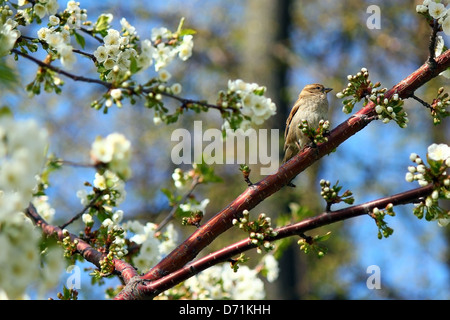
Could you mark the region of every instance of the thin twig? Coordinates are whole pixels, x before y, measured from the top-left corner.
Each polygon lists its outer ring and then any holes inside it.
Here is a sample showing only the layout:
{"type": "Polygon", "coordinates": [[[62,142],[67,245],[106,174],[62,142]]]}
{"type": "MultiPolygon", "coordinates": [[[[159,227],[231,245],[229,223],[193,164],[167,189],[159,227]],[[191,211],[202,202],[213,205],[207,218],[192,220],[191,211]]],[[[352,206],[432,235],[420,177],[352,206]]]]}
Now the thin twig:
{"type": "Polygon", "coordinates": [[[426,102],[420,98],[413,94],[410,97],[417,101],[426,107],[430,109],[432,109],[431,105],[426,102]]]}
{"type": "Polygon", "coordinates": [[[55,72],[63,75],[75,81],[79,81],[83,82],[100,84],[101,85],[109,89],[112,87],[112,84],[98,79],[94,79],[81,76],[78,76],[63,70],[60,68],[53,66],[31,56],[17,49],[12,49],[12,52],[25,58],[35,63],[41,67],[47,69],[51,70],[55,72]]]}
{"type": "Polygon", "coordinates": [[[95,35],[94,35],[92,31],[88,30],[85,28],[81,27],[80,30],[85,33],[89,35],[96,40],[101,43],[103,43],[103,39],[95,35]]]}
{"type": "Polygon", "coordinates": [[[63,229],[73,222],[81,217],[88,209],[92,207],[101,196],[103,196],[103,192],[99,192],[89,203],[89,204],[84,207],[81,211],[68,221],[59,227],[62,229],[63,229]]]}
{"type": "MultiPolygon", "coordinates": [[[[113,84],[108,82],[97,79],[89,78],[73,74],[39,60],[17,49],[13,49],[12,52],[25,58],[35,63],[41,67],[51,70],[55,72],[63,75],[75,81],[79,81],[89,83],[94,83],[99,84],[109,89],[113,88],[113,84]]],[[[207,108],[211,109],[215,109],[221,112],[221,113],[228,109],[231,111],[235,110],[231,107],[224,107],[208,103],[203,101],[199,101],[192,99],[188,99],[177,96],[163,91],[161,92],[157,92],[163,96],[169,97],[182,103],[182,105],[186,107],[190,105],[200,105],[207,108]]],[[[138,95],[136,88],[132,87],[116,87],[126,90],[132,94],[138,95]]],[[[92,55],[83,51],[74,49],[73,51],[86,56],[90,58],[95,62],[95,57],[92,55]]],[[[148,94],[149,93],[155,93],[153,89],[151,88],[143,91],[148,94]]]]}
{"type": "Polygon", "coordinates": [[[66,165],[74,167],[95,168],[95,165],[93,164],[83,163],[79,163],[67,160],[57,159],[59,160],[55,160],[51,161],[60,165],[66,165]]]}
{"type": "Polygon", "coordinates": [[[188,198],[192,193],[198,184],[200,183],[198,177],[194,177],[191,185],[189,189],[184,195],[180,202],[173,206],[170,212],[165,218],[157,227],[155,231],[156,232],[160,231],[175,215],[177,210],[181,204],[185,203],[188,198]]]}

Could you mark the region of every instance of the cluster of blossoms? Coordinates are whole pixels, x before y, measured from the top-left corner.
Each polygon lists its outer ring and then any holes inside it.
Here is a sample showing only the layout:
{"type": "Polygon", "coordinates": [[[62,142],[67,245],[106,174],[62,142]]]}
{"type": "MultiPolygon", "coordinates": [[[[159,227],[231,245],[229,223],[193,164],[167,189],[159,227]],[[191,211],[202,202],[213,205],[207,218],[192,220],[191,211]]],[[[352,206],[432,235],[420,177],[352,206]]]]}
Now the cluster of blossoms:
{"type": "MultiPolygon", "coordinates": [[[[100,276],[108,273],[113,267],[113,259],[116,257],[122,258],[127,253],[124,230],[120,224],[123,218],[123,211],[113,209],[119,206],[125,199],[126,195],[124,179],[130,177],[129,159],[130,161],[131,147],[130,142],[122,135],[117,133],[113,133],[104,138],[98,137],[92,145],[90,153],[92,159],[98,169],[92,184],[86,183],[93,188],[89,193],[84,189],[78,191],[76,196],[80,198],[82,206],[89,207],[89,211],[82,215],[82,219],[86,226],[85,230],[86,236],[91,237],[91,229],[94,224],[94,215],[102,222],[100,227],[95,233],[96,245],[107,247],[108,251],[106,258],[102,262],[100,276]],[[91,205],[95,200],[95,206],[91,205]]],[[[63,243],[67,256],[70,256],[72,250],[69,237],[67,243],[63,243]]]]}
{"type": "MultiPolygon", "coordinates": [[[[264,298],[265,294],[263,281],[258,276],[258,272],[246,266],[241,266],[238,272],[234,272],[227,263],[220,266],[214,266],[203,271],[196,276],[192,277],[185,281],[184,286],[187,291],[186,295],[191,299],[205,300],[206,299],[214,299],[259,300],[264,298]]],[[[175,290],[180,290],[178,287],[163,294],[164,295],[170,294],[175,290]]]]}
{"type": "Polygon", "coordinates": [[[84,189],[82,189],[77,192],[77,196],[80,200],[81,204],[86,207],[94,200],[98,200],[95,208],[91,208],[91,212],[86,214],[83,218],[84,222],[88,225],[91,221],[93,225],[93,220],[88,216],[91,215],[101,213],[101,220],[104,226],[110,227],[119,223],[123,214],[115,213],[113,208],[118,206],[125,200],[126,194],[124,181],[117,176],[114,172],[107,170],[101,174],[97,172],[93,183],[93,189],[89,193],[84,189]]]}
{"type": "Polygon", "coordinates": [[[184,211],[185,212],[200,212],[203,214],[205,213],[206,207],[209,204],[210,200],[208,199],[204,199],[200,202],[194,199],[189,199],[189,202],[182,204],[180,204],[180,209],[184,211]]]}
{"type": "Polygon", "coordinates": [[[383,121],[383,123],[389,123],[392,119],[402,128],[406,128],[409,121],[406,113],[403,108],[404,101],[399,98],[398,94],[395,94],[388,98],[384,96],[388,88],[380,88],[380,82],[373,84],[369,79],[369,73],[367,68],[363,68],[355,75],[348,75],[347,78],[349,82],[346,88],[336,94],[337,99],[341,99],[345,97],[352,97],[343,101],[343,112],[349,114],[353,109],[355,104],[365,98],[365,105],[371,101],[376,104],[375,110],[379,119],[383,121]]]}
{"type": "MultiPolygon", "coordinates": [[[[421,14],[425,15],[426,19],[434,19],[442,27],[442,31],[447,35],[450,35],[450,9],[447,9],[443,3],[437,2],[433,0],[424,0],[422,4],[416,6],[416,11],[421,14]]],[[[439,35],[436,47],[436,58],[441,54],[444,47],[444,43],[443,38],[439,35]]],[[[450,78],[450,69],[448,69],[440,74],[446,77],[446,78],[450,78]]]]}
{"type": "MultiPolygon", "coordinates": [[[[228,86],[228,92],[219,92],[219,106],[225,109],[230,108],[240,110],[240,114],[231,114],[229,118],[224,121],[224,128],[238,129],[239,128],[245,131],[250,128],[252,124],[261,125],[263,122],[276,113],[276,106],[271,99],[264,96],[266,88],[254,83],[247,83],[239,79],[233,81],[229,79],[228,86]]],[[[221,115],[226,116],[226,112],[221,115]]]]}
{"type": "Polygon", "coordinates": [[[48,201],[49,197],[46,195],[41,195],[33,197],[32,202],[36,210],[39,214],[47,223],[51,223],[55,214],[55,209],[51,207],[51,206],[48,201]]]}
{"type": "Polygon", "coordinates": [[[309,137],[312,142],[312,143],[316,144],[326,142],[328,141],[328,139],[325,135],[328,131],[330,127],[330,123],[329,120],[325,120],[321,119],[318,124],[318,128],[311,127],[306,119],[302,119],[302,120],[299,126],[300,129],[305,136],[309,137]]]}
{"type": "MultiPolygon", "coordinates": [[[[100,247],[108,249],[107,255],[103,261],[101,261],[101,273],[110,273],[114,268],[113,259],[117,257],[120,259],[129,252],[126,247],[125,232],[121,225],[124,214],[122,210],[117,210],[114,212],[106,212],[106,214],[98,215],[102,222],[100,228],[95,233],[95,237],[96,239],[95,244],[100,247]]],[[[87,237],[91,236],[91,229],[94,224],[94,217],[89,213],[83,213],[82,219],[86,226],[85,231],[87,237]]]]}
{"type": "Polygon", "coordinates": [[[276,236],[277,232],[273,228],[271,225],[271,218],[266,216],[266,214],[262,213],[259,215],[257,220],[253,221],[249,221],[249,211],[245,209],[242,213],[243,217],[239,219],[233,219],[232,223],[237,226],[242,230],[248,232],[252,243],[257,246],[257,252],[262,253],[261,246],[265,251],[269,251],[274,249],[274,244],[266,239],[276,236]]]}
{"type": "Polygon", "coordinates": [[[118,30],[112,29],[108,29],[107,34],[103,39],[103,45],[99,46],[93,53],[96,59],[97,64],[100,68],[102,78],[107,81],[112,82],[120,82],[131,75],[130,68],[133,59],[138,62],[139,67],[145,67],[151,63],[146,60],[144,62],[145,54],[148,50],[144,41],[142,55],[138,60],[138,55],[135,49],[130,45],[130,41],[136,40],[135,30],[129,30],[132,28],[126,20],[122,18],[121,23],[123,30],[126,30],[126,36],[121,34],[118,30]]]}
{"type": "Polygon", "coordinates": [[[266,254],[256,268],[252,269],[247,266],[240,266],[237,272],[227,264],[217,265],[213,266],[190,278],[183,283],[162,293],[157,299],[177,299],[182,298],[202,300],[208,299],[257,300],[264,299],[265,295],[264,282],[258,277],[258,273],[266,278],[270,283],[278,279],[279,271],[278,261],[270,254],[266,254]]]}
{"type": "Polygon", "coordinates": [[[80,29],[83,24],[87,19],[86,10],[79,7],[79,3],[74,1],[68,1],[66,10],[59,16],[55,15],[59,6],[52,5],[52,1],[40,1],[43,3],[38,3],[33,6],[34,10],[37,15],[42,18],[49,14],[49,27],[44,27],[38,30],[37,34],[39,39],[47,44],[51,49],[55,51],[60,60],[62,65],[68,70],[72,69],[76,59],[71,42],[71,36],[75,29],[80,29]]]}
{"type": "Polygon", "coordinates": [[[173,173],[172,176],[173,181],[176,188],[180,189],[186,186],[187,182],[191,180],[192,180],[192,176],[191,171],[185,171],[180,168],[176,168],[173,173]]]}
{"type": "Polygon", "coordinates": [[[0,217],[6,217],[10,214],[14,214],[18,211],[22,211],[32,199],[33,191],[37,183],[36,177],[41,171],[45,163],[45,152],[48,142],[48,135],[46,131],[39,128],[36,122],[29,120],[28,121],[16,122],[9,116],[4,116],[0,118],[0,189],[2,192],[0,200],[0,217]]]}
{"type": "MultiPolygon", "coordinates": [[[[436,58],[440,56],[444,50],[445,48],[444,40],[442,36],[437,36],[436,40],[435,55],[436,58]]],[[[450,79],[450,68],[446,69],[448,70],[443,71],[440,75],[444,76],[445,78],[450,79]]],[[[448,20],[450,21],[450,17],[448,20]]]]}
{"type": "Polygon", "coordinates": [[[130,241],[140,245],[139,253],[132,258],[133,265],[141,271],[143,272],[147,271],[162,259],[167,254],[171,252],[176,247],[178,238],[178,234],[172,224],[167,225],[164,232],[155,232],[157,225],[148,222],[144,225],[136,220],[127,222],[121,225],[126,232],[127,237],[130,241]]]}
{"type": "Polygon", "coordinates": [[[450,199],[450,178],[447,171],[450,166],[450,147],[445,144],[433,144],[428,147],[427,159],[428,167],[424,162],[417,154],[413,153],[410,155],[410,159],[417,166],[409,166],[405,178],[409,182],[417,181],[421,187],[433,183],[434,187],[433,193],[423,201],[416,205],[413,213],[421,219],[426,211],[425,218],[428,220],[438,220],[439,226],[446,226],[450,221],[450,212],[446,212],[438,206],[438,199],[450,199]]]}
{"type": "Polygon", "coordinates": [[[409,121],[407,112],[402,107],[404,103],[402,99],[399,98],[398,94],[394,94],[390,99],[384,97],[384,93],[380,93],[377,97],[373,93],[369,99],[377,104],[375,110],[377,114],[379,119],[384,123],[388,123],[393,120],[402,128],[406,128],[409,121]]]}
{"type": "Polygon", "coordinates": [[[53,275],[62,272],[63,265],[62,256],[54,253],[53,248],[42,254],[39,248],[41,237],[39,232],[27,218],[22,213],[32,200],[38,206],[40,211],[47,210],[49,216],[53,214],[52,210],[48,205],[45,198],[33,198],[34,191],[37,183],[36,177],[41,171],[45,162],[45,152],[48,142],[47,132],[43,130],[33,121],[14,121],[10,116],[2,116],[0,120],[0,252],[0,263],[3,267],[0,276],[0,295],[13,299],[22,297],[29,286],[35,283],[36,279],[40,279],[39,290],[46,290],[56,284],[57,278],[53,275]],[[45,265],[46,270],[40,268],[41,263],[45,265]]]}
{"type": "MultiPolygon", "coordinates": [[[[343,102],[344,106],[342,111],[347,114],[351,113],[353,109],[355,104],[365,98],[367,103],[369,99],[371,93],[375,93],[379,90],[375,89],[380,86],[380,83],[372,84],[371,80],[369,80],[369,73],[367,69],[363,67],[360,72],[355,75],[348,75],[347,78],[349,82],[346,88],[336,94],[336,96],[339,100],[345,97],[351,97],[351,99],[345,99],[343,102]]],[[[384,88],[382,92],[384,92],[384,88]]]]}
{"type": "MultiPolygon", "coordinates": [[[[0,57],[7,55],[14,46],[14,45],[21,34],[19,30],[17,30],[18,23],[14,20],[7,18],[4,22],[3,13],[1,18],[0,33],[0,57]]],[[[8,5],[2,8],[0,7],[2,13],[5,9],[8,15],[12,15],[12,11],[10,11],[8,5]]]]}
{"type": "MultiPolygon", "coordinates": [[[[39,0],[34,3],[34,4],[32,9],[37,16],[41,19],[45,17],[47,15],[54,15],[56,14],[59,7],[57,0],[39,0]]],[[[19,0],[18,3],[18,7],[22,7],[29,3],[29,1],[27,0],[19,0]]],[[[74,3],[75,5],[75,1],[69,1],[69,3],[74,3]]]]}
{"type": "Polygon", "coordinates": [[[450,105],[450,96],[449,94],[444,92],[444,87],[442,87],[438,89],[438,90],[436,98],[434,98],[431,105],[430,106],[431,115],[433,116],[433,123],[436,125],[440,124],[444,118],[450,115],[450,112],[446,110],[450,105]]]}
{"type": "MultiPolygon", "coordinates": [[[[165,69],[173,59],[178,56],[180,60],[185,61],[192,55],[193,43],[193,36],[189,34],[182,36],[171,32],[165,28],[153,28],[151,34],[151,38],[138,42],[139,38],[134,27],[129,24],[123,17],[120,22],[122,27],[121,32],[111,28],[106,31],[107,33],[103,40],[103,44],[94,51],[94,55],[102,78],[110,82],[121,82],[129,78],[133,73],[147,69],[154,64],[156,72],[165,69]]],[[[107,18],[112,19],[111,14],[107,18]]],[[[107,21],[108,24],[112,21],[107,21]]]]}
{"type": "Polygon", "coordinates": [[[117,133],[113,133],[104,138],[98,136],[94,142],[93,142],[90,153],[91,157],[95,164],[106,168],[117,175],[119,177],[124,180],[128,179],[131,175],[130,163],[131,153],[131,143],[121,134],[117,133]]]}
{"type": "Polygon", "coordinates": [[[157,124],[161,122],[162,118],[166,119],[161,101],[163,93],[178,95],[182,90],[181,84],[177,83],[167,87],[167,83],[172,76],[166,69],[177,56],[182,61],[186,61],[192,55],[193,43],[193,37],[190,30],[183,30],[182,25],[184,20],[182,19],[176,32],[172,32],[165,28],[153,28],[149,39],[140,40],[135,28],[123,17],[120,22],[122,27],[121,31],[110,28],[109,25],[112,19],[112,15],[101,15],[93,29],[104,35],[103,42],[93,53],[101,79],[113,83],[120,88],[112,89],[102,100],[93,102],[92,106],[99,110],[104,105],[109,108],[114,103],[120,107],[122,98],[134,94],[143,96],[146,100],[145,105],[149,108],[156,106],[154,122],[157,124]],[[135,86],[135,82],[130,80],[131,75],[147,69],[153,65],[158,76],[150,80],[146,84],[135,86]]]}
{"type": "Polygon", "coordinates": [[[324,257],[328,250],[329,249],[325,246],[324,246],[319,243],[328,240],[331,234],[331,232],[329,232],[323,235],[317,235],[313,237],[305,236],[301,237],[297,242],[298,246],[299,244],[299,249],[305,253],[305,254],[309,254],[311,252],[317,253],[316,254],[318,258],[320,258],[324,257]]]}
{"type": "Polygon", "coordinates": [[[450,9],[447,9],[444,4],[436,2],[433,0],[424,0],[422,4],[416,6],[416,12],[424,14],[434,19],[441,25],[443,30],[446,35],[450,35],[450,9]]]}
{"type": "Polygon", "coordinates": [[[189,59],[192,55],[193,43],[193,37],[191,34],[187,34],[182,37],[180,42],[177,34],[174,34],[166,28],[162,27],[163,28],[156,28],[152,29],[151,40],[156,46],[155,50],[152,50],[152,57],[155,62],[155,70],[158,71],[163,68],[167,67],[168,64],[177,56],[178,56],[180,60],[185,61],[189,59]]]}
{"type": "Polygon", "coordinates": [[[395,212],[393,210],[393,206],[390,202],[386,207],[385,209],[380,210],[379,208],[375,207],[370,214],[370,216],[374,219],[376,224],[378,228],[378,233],[377,235],[378,239],[382,239],[384,237],[386,238],[393,234],[394,230],[392,228],[388,227],[387,223],[384,221],[384,217],[387,215],[391,216],[395,216],[395,212]]]}
{"type": "Polygon", "coordinates": [[[321,195],[324,200],[331,206],[331,204],[334,204],[342,202],[349,204],[353,204],[354,203],[354,199],[353,195],[351,191],[347,190],[341,195],[338,195],[342,188],[343,187],[338,185],[339,181],[337,181],[335,185],[331,187],[331,183],[329,180],[321,179],[320,181],[321,191],[321,195]]]}

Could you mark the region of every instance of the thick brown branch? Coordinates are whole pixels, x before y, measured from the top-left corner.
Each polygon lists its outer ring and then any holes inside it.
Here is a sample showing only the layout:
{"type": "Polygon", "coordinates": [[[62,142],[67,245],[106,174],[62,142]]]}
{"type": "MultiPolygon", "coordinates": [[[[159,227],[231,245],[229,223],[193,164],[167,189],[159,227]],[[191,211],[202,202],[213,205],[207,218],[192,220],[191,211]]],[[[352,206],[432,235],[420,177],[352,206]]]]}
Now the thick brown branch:
{"type": "MultiPolygon", "coordinates": [[[[239,217],[244,209],[250,210],[271,195],[278,191],[304,170],[316,161],[331,152],[342,143],[361,130],[375,118],[374,103],[370,102],[358,112],[330,132],[327,142],[320,144],[315,148],[308,147],[279,168],[278,172],[265,178],[254,185],[250,186],[224,209],[218,213],[203,225],[179,246],[146,274],[142,278],[150,280],[156,280],[181,268],[190,261],[204,248],[208,245],[217,237],[232,226],[232,220],[239,217]]],[[[418,69],[385,93],[385,97],[389,98],[396,93],[403,99],[410,97],[420,87],[450,66],[450,49],[436,59],[436,67],[432,69],[427,62],[418,69]]]]}
{"type": "MultiPolygon", "coordinates": [[[[333,212],[325,212],[317,216],[306,219],[300,222],[276,229],[277,236],[266,239],[269,241],[274,241],[295,235],[303,235],[304,232],[337,222],[370,213],[375,207],[380,208],[384,208],[390,203],[396,206],[415,202],[419,199],[427,196],[432,193],[433,188],[432,184],[428,186],[407,191],[402,193],[346,208],[333,212]]],[[[115,299],[142,298],[152,298],[170,288],[196,274],[214,265],[227,261],[231,258],[239,254],[256,247],[249,237],[208,255],[194,262],[190,263],[178,270],[158,280],[151,282],[145,281],[133,286],[134,293],[127,290],[126,295],[120,294],[115,299]]]]}

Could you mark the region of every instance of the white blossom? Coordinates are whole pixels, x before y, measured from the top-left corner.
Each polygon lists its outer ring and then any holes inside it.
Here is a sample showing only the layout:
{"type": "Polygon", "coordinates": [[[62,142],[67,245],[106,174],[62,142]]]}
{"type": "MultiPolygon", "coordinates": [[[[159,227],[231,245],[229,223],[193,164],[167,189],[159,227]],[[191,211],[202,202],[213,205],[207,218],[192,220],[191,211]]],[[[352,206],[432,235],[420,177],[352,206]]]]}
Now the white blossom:
{"type": "Polygon", "coordinates": [[[440,218],[442,219],[438,219],[438,226],[442,227],[446,227],[450,222],[450,218],[440,218]]]}
{"type": "Polygon", "coordinates": [[[191,202],[186,203],[179,206],[183,211],[200,211],[204,213],[206,209],[206,206],[209,204],[210,200],[208,199],[203,199],[199,204],[195,204],[191,202]]]}
{"type": "Polygon", "coordinates": [[[122,90],[118,88],[116,89],[112,89],[110,92],[111,97],[115,100],[117,100],[121,99],[122,95],[122,90]]]}
{"type": "Polygon", "coordinates": [[[34,197],[32,201],[32,202],[36,209],[39,214],[46,222],[51,223],[55,214],[55,209],[51,207],[51,206],[48,201],[49,200],[48,196],[44,195],[40,195],[42,196],[34,197]]]}
{"type": "Polygon", "coordinates": [[[160,27],[162,28],[153,28],[151,32],[151,39],[154,43],[157,40],[167,40],[170,35],[170,31],[166,28],[164,27],[160,27]]]}
{"type": "Polygon", "coordinates": [[[241,110],[242,114],[249,117],[252,123],[259,125],[276,113],[276,106],[271,99],[261,95],[261,92],[265,92],[265,87],[262,87],[255,83],[247,83],[241,80],[242,79],[238,79],[233,81],[229,80],[228,85],[228,89],[229,93],[236,93],[241,100],[242,107],[241,110]]]}
{"type": "Polygon", "coordinates": [[[450,158],[450,148],[448,145],[444,144],[433,144],[428,147],[428,155],[429,159],[436,161],[441,161],[441,160],[445,161],[446,159],[450,158]]]}
{"type": "Polygon", "coordinates": [[[102,63],[103,62],[108,58],[109,54],[105,46],[101,45],[95,50],[93,54],[94,54],[95,58],[96,58],[98,63],[102,63]]]}
{"type": "Polygon", "coordinates": [[[278,277],[279,273],[279,269],[278,262],[272,254],[266,254],[263,259],[264,267],[264,268],[266,272],[266,277],[269,282],[271,282],[275,281],[278,277]]]}
{"type": "Polygon", "coordinates": [[[448,13],[446,18],[443,20],[442,24],[442,28],[445,34],[449,36],[450,34],[450,13],[448,13]]]}
{"type": "Polygon", "coordinates": [[[87,225],[93,224],[94,222],[92,215],[87,213],[84,213],[82,216],[82,221],[87,225]]]}
{"type": "Polygon", "coordinates": [[[9,53],[9,51],[13,48],[15,43],[20,36],[22,34],[16,28],[18,24],[13,20],[8,18],[0,27],[0,57],[5,55],[9,53]]]}
{"type": "Polygon", "coordinates": [[[430,3],[428,5],[429,14],[435,19],[438,19],[444,16],[447,12],[446,8],[445,7],[442,3],[437,3],[433,1],[430,1],[430,3]]]}
{"type": "Polygon", "coordinates": [[[187,35],[185,36],[184,36],[181,44],[178,49],[179,54],[179,58],[183,61],[185,61],[190,58],[192,54],[193,44],[193,36],[191,35],[187,35]]]}
{"type": "Polygon", "coordinates": [[[159,73],[159,79],[163,82],[168,82],[170,80],[171,76],[171,75],[168,71],[164,69],[160,69],[158,75],[159,73]]]}
{"type": "Polygon", "coordinates": [[[34,8],[34,12],[40,19],[44,18],[47,13],[47,10],[45,6],[40,3],[36,3],[38,4],[35,4],[33,8],[34,8]]]}
{"type": "MultiPolygon", "coordinates": [[[[131,143],[121,134],[117,133],[113,133],[104,138],[98,137],[92,145],[90,154],[93,161],[96,162],[101,162],[109,165],[109,169],[125,179],[131,175],[131,170],[129,166],[129,163],[131,155],[131,143]]],[[[118,94],[114,93],[114,96],[118,98],[118,94]]]]}
{"type": "Polygon", "coordinates": [[[73,47],[69,45],[60,45],[58,48],[58,52],[60,56],[61,62],[61,64],[68,70],[72,70],[73,66],[76,61],[76,57],[74,53],[73,52],[73,47]]]}

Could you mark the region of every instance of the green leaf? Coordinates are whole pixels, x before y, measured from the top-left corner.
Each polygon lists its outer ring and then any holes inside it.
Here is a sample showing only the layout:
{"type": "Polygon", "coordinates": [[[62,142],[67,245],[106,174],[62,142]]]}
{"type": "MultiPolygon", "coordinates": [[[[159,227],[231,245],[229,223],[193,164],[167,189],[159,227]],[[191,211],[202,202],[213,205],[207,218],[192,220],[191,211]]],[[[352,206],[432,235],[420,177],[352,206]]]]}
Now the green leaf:
{"type": "Polygon", "coordinates": [[[135,57],[131,56],[130,60],[131,62],[130,66],[130,70],[133,74],[137,73],[140,69],[138,66],[138,65],[137,61],[135,57]]]}
{"type": "Polygon", "coordinates": [[[8,117],[12,117],[13,115],[13,114],[10,108],[6,106],[2,106],[1,108],[0,106],[0,118],[7,116],[8,117]]]}
{"type": "Polygon", "coordinates": [[[74,32],[74,35],[77,42],[84,50],[85,47],[85,38],[76,32],[74,32]]]}
{"type": "Polygon", "coordinates": [[[331,235],[331,232],[328,232],[324,235],[319,235],[314,237],[314,241],[317,242],[325,241],[329,239],[331,235]]]}
{"type": "Polygon", "coordinates": [[[193,35],[197,33],[194,29],[184,29],[178,34],[181,36],[189,35],[193,35]]]}
{"type": "Polygon", "coordinates": [[[15,73],[14,69],[10,68],[6,63],[4,59],[0,59],[0,88],[3,87],[6,89],[12,90],[15,89],[18,82],[16,73],[15,73]]]}
{"type": "Polygon", "coordinates": [[[103,14],[101,15],[100,15],[94,27],[94,29],[96,32],[100,33],[107,30],[109,27],[109,17],[103,14]]]}

